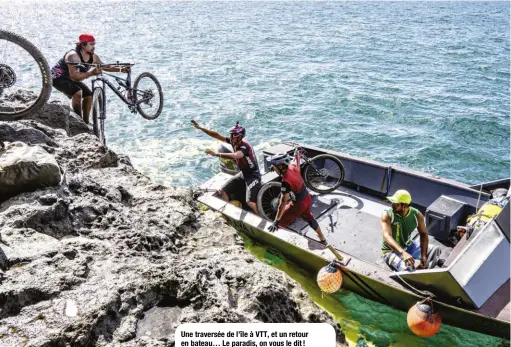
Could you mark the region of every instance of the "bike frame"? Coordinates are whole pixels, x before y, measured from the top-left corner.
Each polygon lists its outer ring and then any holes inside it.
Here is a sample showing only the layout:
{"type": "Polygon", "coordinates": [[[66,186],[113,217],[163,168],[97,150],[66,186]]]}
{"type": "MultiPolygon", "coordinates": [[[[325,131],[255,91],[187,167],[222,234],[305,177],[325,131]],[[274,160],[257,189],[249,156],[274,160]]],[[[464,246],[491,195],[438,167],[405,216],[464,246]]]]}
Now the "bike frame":
{"type": "Polygon", "coordinates": [[[106,96],[105,91],[105,84],[129,107],[132,112],[136,112],[136,108],[139,104],[147,101],[151,99],[151,97],[134,101],[138,90],[131,88],[131,68],[132,64],[119,63],[115,64],[99,64],[77,63],[66,62],[70,65],[81,66],[97,67],[99,68],[111,66],[129,66],[126,79],[121,78],[112,74],[103,71],[99,76],[92,80],[92,89],[98,87],[103,90],[103,95],[106,96]],[[118,85],[116,86],[108,79],[104,75],[112,76],[116,81],[118,85]],[[128,93],[128,99],[122,94],[127,91],[128,93]]]}
{"type": "Polygon", "coordinates": [[[151,99],[150,98],[146,98],[138,100],[134,103],[135,94],[137,90],[131,88],[131,71],[132,70],[128,71],[126,79],[123,79],[114,75],[104,72],[99,76],[92,81],[92,89],[94,89],[98,83],[100,85],[99,87],[105,90],[105,84],[126,104],[131,108],[135,107],[139,104],[144,102],[151,99]],[[118,84],[118,86],[116,86],[108,79],[102,75],[107,75],[114,78],[118,84]],[[128,99],[122,94],[127,91],[130,99],[128,99]]]}
{"type": "Polygon", "coordinates": [[[126,104],[131,107],[137,105],[132,101],[133,97],[133,93],[131,87],[131,77],[129,72],[128,76],[125,80],[114,76],[115,78],[120,80],[126,83],[125,85],[120,84],[116,87],[111,81],[106,78],[102,76],[95,78],[92,82],[92,89],[96,88],[99,83],[99,88],[105,89],[105,84],[126,104]],[[130,99],[127,99],[123,94],[124,90],[129,92],[130,99]],[[120,88],[123,88],[120,92],[120,88]]]}

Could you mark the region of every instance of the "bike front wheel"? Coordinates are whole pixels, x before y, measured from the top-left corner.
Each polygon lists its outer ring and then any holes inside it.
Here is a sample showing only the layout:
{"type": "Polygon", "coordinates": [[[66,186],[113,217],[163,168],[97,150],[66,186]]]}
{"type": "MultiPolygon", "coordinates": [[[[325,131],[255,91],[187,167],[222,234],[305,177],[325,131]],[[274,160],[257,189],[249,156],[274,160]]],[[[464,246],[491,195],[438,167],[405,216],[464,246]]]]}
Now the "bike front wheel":
{"type": "Polygon", "coordinates": [[[134,98],[137,110],[143,118],[150,120],[154,120],[161,114],[163,106],[163,95],[161,85],[155,76],[148,72],[144,72],[137,77],[134,83],[134,98]]]}
{"type": "Polygon", "coordinates": [[[93,95],[92,114],[93,118],[93,129],[94,133],[98,138],[104,147],[106,144],[106,139],[104,129],[104,122],[106,117],[105,98],[105,93],[103,88],[98,87],[93,89],[93,95]]]}
{"type": "Polygon", "coordinates": [[[280,200],[281,188],[281,182],[268,182],[261,187],[258,193],[257,198],[257,209],[260,216],[272,222],[275,218],[277,213],[280,200]]]}
{"type": "Polygon", "coordinates": [[[36,112],[47,102],[51,93],[52,85],[51,72],[46,60],[40,51],[30,42],[23,37],[14,33],[8,31],[0,30],[0,120],[15,120],[36,112]]]}
{"type": "Polygon", "coordinates": [[[303,172],[304,182],[308,188],[318,193],[329,193],[337,189],[342,183],[344,179],[345,171],[342,162],[335,156],[328,154],[321,154],[311,159],[308,164],[304,167],[303,172]]]}

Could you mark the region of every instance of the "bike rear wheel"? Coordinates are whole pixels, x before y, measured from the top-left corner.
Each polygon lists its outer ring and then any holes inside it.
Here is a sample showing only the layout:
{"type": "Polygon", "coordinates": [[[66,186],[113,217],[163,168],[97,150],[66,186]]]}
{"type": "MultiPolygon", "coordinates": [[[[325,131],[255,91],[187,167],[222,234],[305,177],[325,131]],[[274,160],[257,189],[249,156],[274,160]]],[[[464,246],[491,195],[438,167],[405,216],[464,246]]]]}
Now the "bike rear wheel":
{"type": "Polygon", "coordinates": [[[51,72],[46,60],[40,51],[31,43],[23,37],[19,35],[8,31],[0,30],[0,120],[15,120],[21,118],[39,110],[47,101],[51,93],[52,85],[51,72]],[[34,93],[11,94],[9,91],[17,92],[19,89],[34,93]]]}
{"type": "Polygon", "coordinates": [[[345,171],[341,161],[335,156],[328,154],[321,154],[311,159],[309,164],[306,165],[303,170],[303,176],[306,186],[317,193],[329,193],[337,189],[342,183],[344,179],[345,171]]]}
{"type": "Polygon", "coordinates": [[[104,147],[106,144],[106,139],[104,129],[104,122],[106,117],[105,98],[105,92],[103,88],[97,87],[93,91],[93,102],[92,107],[93,125],[93,129],[94,133],[98,138],[104,147]]]}
{"type": "Polygon", "coordinates": [[[137,77],[134,83],[134,99],[137,104],[137,110],[143,118],[150,120],[154,120],[161,114],[163,106],[163,95],[161,85],[155,76],[148,72],[144,72],[137,77]],[[145,101],[140,102],[141,100],[145,101]]]}
{"type": "Polygon", "coordinates": [[[257,209],[260,216],[272,222],[275,218],[277,213],[280,200],[281,188],[281,182],[268,182],[261,187],[258,193],[257,198],[257,209]]]}

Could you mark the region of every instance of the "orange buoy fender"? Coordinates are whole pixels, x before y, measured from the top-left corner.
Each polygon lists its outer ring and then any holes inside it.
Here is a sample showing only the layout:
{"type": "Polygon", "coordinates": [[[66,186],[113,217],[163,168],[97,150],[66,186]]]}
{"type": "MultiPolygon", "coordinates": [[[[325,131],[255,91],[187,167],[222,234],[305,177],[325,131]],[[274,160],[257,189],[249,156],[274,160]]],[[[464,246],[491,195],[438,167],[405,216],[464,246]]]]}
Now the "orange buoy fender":
{"type": "Polygon", "coordinates": [[[425,298],[427,299],[418,302],[409,309],[407,316],[407,322],[409,327],[413,333],[421,337],[427,337],[435,335],[439,330],[441,326],[442,319],[439,313],[434,309],[433,304],[431,298],[425,298]]]}
{"type": "Polygon", "coordinates": [[[318,273],[317,277],[317,281],[318,285],[323,292],[328,293],[333,293],[339,290],[342,285],[342,274],[340,269],[336,266],[334,262],[332,262],[321,269],[318,273]]]}

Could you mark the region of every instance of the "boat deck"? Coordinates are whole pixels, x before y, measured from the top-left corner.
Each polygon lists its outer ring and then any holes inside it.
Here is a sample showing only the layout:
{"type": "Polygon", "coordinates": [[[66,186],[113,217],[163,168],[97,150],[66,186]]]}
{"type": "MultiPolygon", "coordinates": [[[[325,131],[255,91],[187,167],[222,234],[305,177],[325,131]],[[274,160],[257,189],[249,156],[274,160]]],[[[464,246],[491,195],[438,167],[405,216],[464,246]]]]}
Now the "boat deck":
{"type": "MultiPolygon", "coordinates": [[[[381,258],[382,254],[381,250],[382,236],[380,217],[383,212],[391,207],[390,202],[347,187],[342,186],[337,190],[328,194],[318,194],[309,190],[312,197],[312,203],[311,212],[317,220],[323,233],[331,245],[342,252],[363,261],[377,265],[384,270],[391,271],[381,258]]],[[[318,242],[319,238],[315,232],[303,219],[299,219],[289,226],[288,229],[317,242],[309,242],[309,249],[321,249],[325,247],[318,242]]],[[[442,249],[441,258],[446,259],[452,251],[452,246],[444,244],[430,235],[428,243],[442,249]]],[[[220,174],[218,184],[213,181],[209,182],[209,188],[218,189],[230,176],[226,174],[220,174]]],[[[276,179],[277,175],[271,172],[262,175],[262,184],[276,179]]],[[[419,238],[417,229],[411,237],[419,238]]],[[[245,206],[247,213],[252,211],[245,206]]]]}
{"type": "MultiPolygon", "coordinates": [[[[344,187],[342,187],[336,191],[328,194],[319,195],[311,192],[313,204],[311,209],[319,224],[323,233],[331,245],[345,253],[367,262],[374,263],[384,268],[388,269],[381,259],[382,232],[380,220],[381,213],[391,207],[389,202],[379,200],[375,197],[344,187]]],[[[290,225],[289,229],[319,242],[317,235],[304,220],[299,219],[294,223],[290,225]]],[[[430,236],[429,243],[438,247],[442,250],[441,257],[445,259],[452,252],[452,247],[445,245],[434,238],[430,236]]],[[[413,237],[419,237],[416,230],[413,237]]]]}

